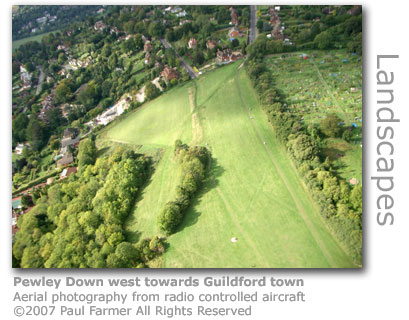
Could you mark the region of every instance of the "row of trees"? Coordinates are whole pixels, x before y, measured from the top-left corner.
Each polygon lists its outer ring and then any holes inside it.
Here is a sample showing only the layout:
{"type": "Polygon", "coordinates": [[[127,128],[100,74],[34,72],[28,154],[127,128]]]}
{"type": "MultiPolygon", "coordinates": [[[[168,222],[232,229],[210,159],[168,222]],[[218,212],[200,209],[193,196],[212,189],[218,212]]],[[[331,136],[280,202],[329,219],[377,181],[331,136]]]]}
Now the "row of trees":
{"type": "Polygon", "coordinates": [[[26,268],[81,268],[85,267],[100,268],[116,268],[143,267],[151,259],[164,251],[164,240],[158,237],[147,239],[135,244],[126,241],[126,237],[123,227],[124,221],[132,209],[137,193],[149,175],[150,160],[131,151],[119,148],[108,158],[99,158],[93,164],[90,156],[92,147],[87,144],[82,143],[80,150],[79,158],[87,159],[83,164],[80,171],[76,175],[72,175],[63,182],[59,182],[51,186],[40,198],[34,197],[36,205],[30,212],[20,217],[17,223],[20,229],[17,233],[13,247],[13,254],[15,266],[26,268]],[[82,152],[88,153],[86,157],[82,157],[82,152]]]}
{"type": "MultiPolygon", "coordinates": [[[[275,89],[273,80],[264,63],[253,59],[247,63],[247,71],[259,96],[269,121],[273,126],[277,137],[287,148],[288,152],[293,159],[311,194],[320,206],[322,215],[336,234],[339,239],[343,242],[350,253],[357,261],[361,261],[362,235],[362,186],[356,186],[352,188],[342,179],[338,179],[328,158],[324,161],[320,160],[319,138],[321,129],[314,127],[307,127],[303,125],[299,116],[288,112],[284,99],[275,89]]],[[[339,134],[338,127],[335,123],[339,120],[330,114],[325,122],[321,124],[321,128],[327,135],[339,134]]]]}
{"type": "Polygon", "coordinates": [[[161,231],[168,235],[176,232],[177,228],[180,224],[186,211],[191,203],[194,195],[200,188],[205,178],[206,165],[210,156],[208,150],[204,147],[190,147],[184,144],[180,140],[176,140],[175,145],[175,154],[178,160],[182,174],[179,183],[177,187],[176,198],[174,201],[167,202],[158,217],[158,224],[161,231]]]}

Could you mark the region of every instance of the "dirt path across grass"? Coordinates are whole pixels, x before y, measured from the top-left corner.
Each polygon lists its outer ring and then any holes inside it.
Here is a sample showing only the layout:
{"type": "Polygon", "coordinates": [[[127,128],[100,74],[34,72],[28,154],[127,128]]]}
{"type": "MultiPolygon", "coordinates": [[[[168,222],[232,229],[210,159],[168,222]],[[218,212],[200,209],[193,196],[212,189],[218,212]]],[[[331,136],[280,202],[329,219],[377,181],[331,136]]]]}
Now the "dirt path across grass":
{"type": "Polygon", "coordinates": [[[189,91],[189,103],[192,119],[192,140],[191,144],[194,145],[200,144],[203,138],[203,130],[200,124],[200,123],[197,112],[195,110],[195,102],[194,93],[192,88],[190,88],[189,91]]]}

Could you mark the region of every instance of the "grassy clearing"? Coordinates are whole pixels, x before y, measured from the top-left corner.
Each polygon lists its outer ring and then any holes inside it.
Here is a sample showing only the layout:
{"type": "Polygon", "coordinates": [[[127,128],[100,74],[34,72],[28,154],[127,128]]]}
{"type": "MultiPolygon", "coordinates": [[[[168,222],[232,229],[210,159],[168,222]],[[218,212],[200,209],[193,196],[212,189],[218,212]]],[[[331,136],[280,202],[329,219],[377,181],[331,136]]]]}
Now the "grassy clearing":
{"type": "Polygon", "coordinates": [[[53,31],[25,38],[13,41],[12,42],[12,50],[14,50],[18,48],[22,45],[31,41],[34,41],[41,42],[41,39],[45,36],[49,34],[58,32],[61,30],[56,30],[54,31],[53,31]]]}
{"type": "Polygon", "coordinates": [[[300,180],[285,151],[276,140],[247,77],[243,69],[238,71],[239,62],[206,74],[195,81],[174,89],[136,111],[102,134],[104,139],[144,145],[145,149],[160,148],[164,150],[162,158],[125,226],[132,241],[157,234],[156,217],[163,204],[174,196],[178,173],[173,153],[173,144],[176,139],[191,143],[192,139],[192,123],[201,127],[202,135],[196,143],[202,145],[208,144],[213,158],[208,179],[188,211],[178,232],[168,238],[170,246],[161,261],[155,261],[155,267],[271,267],[355,267],[350,259],[339,246],[322,221],[313,202],[300,180]],[[189,105],[189,92],[195,93],[192,111],[189,105]],[[238,237],[238,243],[231,243],[232,237],[238,237]],[[192,121],[192,114],[196,114],[197,120],[192,121]],[[133,232],[140,229],[140,235],[133,232]]]}

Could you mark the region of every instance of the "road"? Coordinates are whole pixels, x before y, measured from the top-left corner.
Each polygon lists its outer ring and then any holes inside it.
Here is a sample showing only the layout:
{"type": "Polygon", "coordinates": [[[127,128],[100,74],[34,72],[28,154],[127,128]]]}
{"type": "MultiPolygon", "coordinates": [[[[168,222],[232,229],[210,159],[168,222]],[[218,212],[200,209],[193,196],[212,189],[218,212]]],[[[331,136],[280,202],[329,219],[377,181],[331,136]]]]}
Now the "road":
{"type": "Polygon", "coordinates": [[[198,75],[194,70],[173,48],[165,39],[160,39],[161,43],[163,44],[166,49],[170,49],[174,51],[177,58],[180,60],[181,64],[185,69],[191,78],[194,79],[198,77],[198,75]]]}
{"type": "Polygon", "coordinates": [[[41,67],[39,69],[40,71],[39,80],[36,91],[36,95],[38,95],[41,91],[41,87],[45,77],[45,75],[41,67]]]}
{"type": "Polygon", "coordinates": [[[249,31],[248,44],[251,44],[256,39],[257,35],[257,26],[256,28],[257,20],[257,14],[256,16],[257,6],[255,5],[251,5],[250,8],[250,27],[249,31]]]}

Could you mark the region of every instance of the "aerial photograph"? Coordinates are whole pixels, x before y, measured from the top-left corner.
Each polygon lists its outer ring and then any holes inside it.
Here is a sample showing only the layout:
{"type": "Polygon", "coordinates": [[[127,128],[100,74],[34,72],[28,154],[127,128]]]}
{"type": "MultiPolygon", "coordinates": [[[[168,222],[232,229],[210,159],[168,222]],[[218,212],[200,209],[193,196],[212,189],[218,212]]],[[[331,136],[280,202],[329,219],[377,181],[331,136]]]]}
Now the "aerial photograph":
{"type": "Polygon", "coordinates": [[[362,268],[362,5],[278,5],[12,5],[12,75],[12,128],[11,235],[13,268],[362,268]]]}

